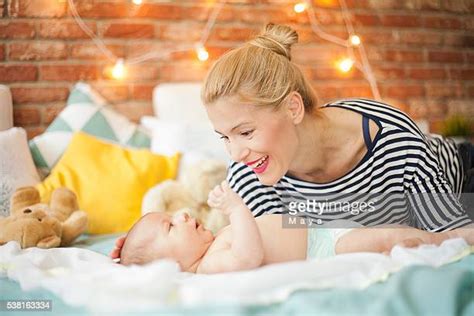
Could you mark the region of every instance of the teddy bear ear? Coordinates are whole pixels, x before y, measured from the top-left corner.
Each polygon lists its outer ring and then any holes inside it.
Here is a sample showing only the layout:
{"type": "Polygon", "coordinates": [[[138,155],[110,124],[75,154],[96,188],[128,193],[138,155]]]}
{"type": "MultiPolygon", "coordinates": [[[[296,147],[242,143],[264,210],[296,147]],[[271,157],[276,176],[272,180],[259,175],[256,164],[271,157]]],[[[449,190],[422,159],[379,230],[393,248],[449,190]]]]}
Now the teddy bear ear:
{"type": "Polygon", "coordinates": [[[30,186],[28,187],[21,187],[17,189],[11,198],[11,214],[15,214],[19,212],[26,207],[36,204],[40,203],[40,196],[38,190],[34,187],[30,186]]]}

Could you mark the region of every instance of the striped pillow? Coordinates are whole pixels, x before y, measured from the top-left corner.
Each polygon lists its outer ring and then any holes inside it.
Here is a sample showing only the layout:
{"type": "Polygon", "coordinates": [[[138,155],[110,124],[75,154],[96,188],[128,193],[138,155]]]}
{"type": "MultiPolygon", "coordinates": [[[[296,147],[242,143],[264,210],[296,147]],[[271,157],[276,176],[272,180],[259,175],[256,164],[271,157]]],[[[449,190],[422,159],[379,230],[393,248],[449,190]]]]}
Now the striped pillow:
{"type": "Polygon", "coordinates": [[[63,111],[58,115],[44,133],[30,140],[29,145],[35,165],[44,174],[48,174],[67,148],[74,132],[81,131],[95,136],[104,140],[123,145],[138,148],[150,148],[150,136],[146,130],[136,124],[130,122],[127,118],[113,110],[111,107],[107,106],[107,102],[87,84],[83,83],[77,83],[72,90],[67,101],[67,104],[63,111]]]}

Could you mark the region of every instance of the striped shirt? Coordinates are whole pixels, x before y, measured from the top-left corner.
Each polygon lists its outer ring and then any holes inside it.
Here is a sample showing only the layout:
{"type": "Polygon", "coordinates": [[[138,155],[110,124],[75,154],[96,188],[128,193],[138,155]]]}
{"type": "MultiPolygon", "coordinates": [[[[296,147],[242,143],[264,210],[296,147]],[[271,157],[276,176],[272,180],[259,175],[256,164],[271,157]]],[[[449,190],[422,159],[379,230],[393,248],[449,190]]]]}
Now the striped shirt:
{"type": "Polygon", "coordinates": [[[260,183],[255,173],[243,163],[231,162],[229,169],[227,179],[232,189],[240,195],[255,217],[265,214],[281,214],[290,212],[292,201],[309,201],[327,202],[344,201],[348,203],[332,204],[334,208],[324,212],[309,212],[305,215],[318,220],[319,225],[333,220],[348,219],[366,226],[386,224],[404,224],[434,232],[465,226],[472,223],[459,201],[462,184],[463,172],[456,146],[453,142],[438,135],[424,135],[407,115],[395,108],[380,102],[364,99],[346,99],[324,105],[328,107],[339,107],[357,112],[364,118],[373,120],[380,127],[374,139],[365,138],[368,149],[366,154],[356,167],[343,176],[329,183],[322,184],[309,182],[286,175],[281,178],[275,185],[267,186],[260,183]],[[371,212],[357,212],[343,208],[354,201],[364,200],[373,202],[371,212]]]}

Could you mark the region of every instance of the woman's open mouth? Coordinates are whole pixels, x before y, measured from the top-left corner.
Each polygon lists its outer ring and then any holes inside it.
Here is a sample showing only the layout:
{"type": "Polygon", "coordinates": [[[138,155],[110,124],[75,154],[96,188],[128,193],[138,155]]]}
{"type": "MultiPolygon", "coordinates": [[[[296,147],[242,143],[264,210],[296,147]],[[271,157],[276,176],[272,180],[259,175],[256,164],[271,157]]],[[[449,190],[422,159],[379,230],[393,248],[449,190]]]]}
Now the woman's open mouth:
{"type": "Polygon", "coordinates": [[[268,167],[269,161],[269,157],[270,156],[266,155],[251,165],[249,166],[257,173],[263,173],[266,169],[268,167]]]}

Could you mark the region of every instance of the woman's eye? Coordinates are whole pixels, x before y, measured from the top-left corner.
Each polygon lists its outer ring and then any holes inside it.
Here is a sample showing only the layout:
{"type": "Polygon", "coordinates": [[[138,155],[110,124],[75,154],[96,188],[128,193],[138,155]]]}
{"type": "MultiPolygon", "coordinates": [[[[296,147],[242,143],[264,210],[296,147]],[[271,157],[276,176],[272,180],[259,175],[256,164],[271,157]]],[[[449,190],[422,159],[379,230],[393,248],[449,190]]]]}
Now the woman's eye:
{"type": "Polygon", "coordinates": [[[242,132],[241,135],[245,137],[250,136],[253,132],[255,130],[250,130],[248,131],[242,132]]]}
{"type": "Polygon", "coordinates": [[[227,142],[228,141],[228,137],[224,136],[222,136],[219,138],[227,142]]]}

